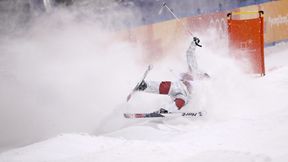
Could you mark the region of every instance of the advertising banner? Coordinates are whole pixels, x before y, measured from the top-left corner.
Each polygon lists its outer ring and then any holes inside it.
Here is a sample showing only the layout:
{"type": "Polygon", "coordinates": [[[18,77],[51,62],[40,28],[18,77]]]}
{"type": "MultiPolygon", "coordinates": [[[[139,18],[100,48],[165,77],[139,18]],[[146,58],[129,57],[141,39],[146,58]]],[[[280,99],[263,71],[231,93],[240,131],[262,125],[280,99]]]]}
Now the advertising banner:
{"type": "MultiPolygon", "coordinates": [[[[130,29],[120,34],[122,39],[135,43],[140,44],[146,51],[147,58],[153,57],[154,60],[156,60],[182,43],[189,39],[189,35],[183,27],[183,24],[189,28],[194,33],[198,33],[205,32],[211,27],[216,29],[219,33],[219,37],[223,36],[227,36],[227,13],[232,11],[224,11],[220,12],[183,18],[178,21],[176,19],[143,26],[130,29]]],[[[265,45],[284,40],[288,40],[288,0],[280,0],[264,3],[259,5],[255,5],[234,9],[234,11],[242,12],[253,11],[264,11],[264,43],[265,45]]],[[[236,19],[252,19],[257,18],[257,15],[236,15],[236,19]]]]}
{"type": "Polygon", "coordinates": [[[139,27],[128,30],[122,34],[125,39],[133,43],[141,44],[141,45],[146,51],[147,57],[153,56],[154,60],[161,56],[170,51],[174,48],[179,44],[183,43],[183,41],[188,40],[192,40],[191,35],[185,30],[184,26],[190,29],[193,33],[197,33],[206,32],[210,28],[214,28],[219,31],[220,37],[226,35],[227,31],[227,24],[226,15],[223,11],[222,13],[202,15],[201,16],[191,17],[184,18],[179,21],[175,20],[171,20],[154,24],[139,27]]]}

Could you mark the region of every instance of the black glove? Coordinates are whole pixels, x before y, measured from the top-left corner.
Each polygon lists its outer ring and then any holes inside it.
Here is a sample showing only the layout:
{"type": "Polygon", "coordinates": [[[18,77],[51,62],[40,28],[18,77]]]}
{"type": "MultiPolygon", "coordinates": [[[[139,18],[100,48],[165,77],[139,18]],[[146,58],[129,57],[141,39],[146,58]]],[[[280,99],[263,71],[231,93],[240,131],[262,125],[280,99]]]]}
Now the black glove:
{"type": "Polygon", "coordinates": [[[200,43],[200,39],[196,37],[193,37],[193,40],[197,46],[201,47],[203,46],[198,43],[200,43]]]}

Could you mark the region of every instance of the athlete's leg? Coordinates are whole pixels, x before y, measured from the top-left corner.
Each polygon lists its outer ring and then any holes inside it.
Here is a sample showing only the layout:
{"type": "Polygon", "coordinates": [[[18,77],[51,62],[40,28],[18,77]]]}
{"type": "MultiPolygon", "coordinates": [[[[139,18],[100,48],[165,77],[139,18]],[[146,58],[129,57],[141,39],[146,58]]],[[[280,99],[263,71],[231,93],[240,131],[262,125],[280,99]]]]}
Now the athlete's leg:
{"type": "Polygon", "coordinates": [[[161,94],[168,95],[170,91],[171,86],[171,82],[169,81],[143,81],[140,85],[138,89],[136,90],[141,91],[143,91],[149,93],[161,94]]]}

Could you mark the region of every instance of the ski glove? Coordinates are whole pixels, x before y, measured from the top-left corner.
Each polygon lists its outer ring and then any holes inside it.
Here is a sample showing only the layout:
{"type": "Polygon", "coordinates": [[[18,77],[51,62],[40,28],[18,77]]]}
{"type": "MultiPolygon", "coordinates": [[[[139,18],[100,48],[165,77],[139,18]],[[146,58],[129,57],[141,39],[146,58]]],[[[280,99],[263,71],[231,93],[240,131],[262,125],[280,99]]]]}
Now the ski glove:
{"type": "Polygon", "coordinates": [[[193,40],[197,46],[201,47],[203,46],[198,43],[200,43],[200,39],[196,37],[193,37],[193,40]]]}

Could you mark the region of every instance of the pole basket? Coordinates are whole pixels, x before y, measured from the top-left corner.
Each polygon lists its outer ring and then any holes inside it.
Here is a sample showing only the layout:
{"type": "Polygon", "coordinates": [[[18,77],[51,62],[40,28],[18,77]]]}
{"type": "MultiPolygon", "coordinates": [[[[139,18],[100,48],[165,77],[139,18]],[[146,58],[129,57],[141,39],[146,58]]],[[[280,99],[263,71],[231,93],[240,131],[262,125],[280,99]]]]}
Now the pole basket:
{"type": "Polygon", "coordinates": [[[243,51],[244,55],[242,53],[241,56],[236,52],[233,53],[236,58],[240,58],[245,57],[245,59],[248,59],[252,67],[252,73],[257,73],[263,76],[265,75],[264,56],[264,18],[261,16],[265,13],[262,11],[258,11],[260,12],[241,12],[229,13],[228,12],[227,17],[229,44],[230,49],[233,49],[233,52],[236,49],[243,51]],[[240,20],[236,20],[232,19],[233,14],[234,15],[241,15],[244,14],[259,14],[259,17],[250,19],[240,20]]]}

